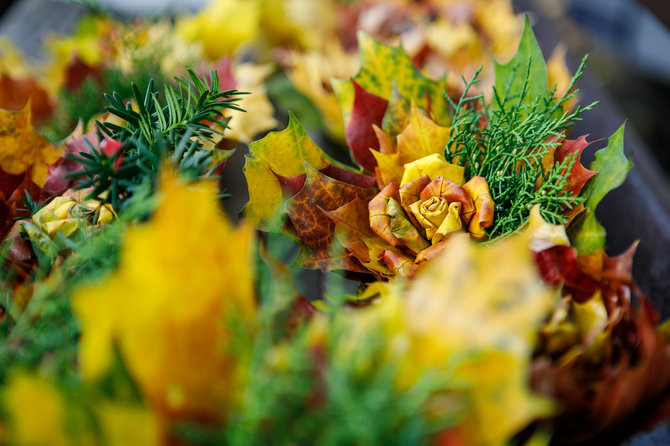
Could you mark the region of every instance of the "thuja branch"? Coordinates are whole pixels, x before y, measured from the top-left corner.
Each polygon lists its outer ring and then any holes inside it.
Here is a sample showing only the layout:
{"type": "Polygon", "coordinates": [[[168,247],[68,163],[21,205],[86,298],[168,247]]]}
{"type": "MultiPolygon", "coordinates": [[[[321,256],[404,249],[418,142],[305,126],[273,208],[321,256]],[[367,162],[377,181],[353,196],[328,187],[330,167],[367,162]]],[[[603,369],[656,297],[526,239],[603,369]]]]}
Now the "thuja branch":
{"type": "Polygon", "coordinates": [[[586,61],[585,57],[561,98],[554,98],[556,87],[535,98],[528,97],[531,68],[530,62],[525,73],[514,73],[510,80],[522,74],[524,81],[520,93],[514,95],[510,94],[511,80],[501,92],[494,88],[491,104],[484,101],[483,95],[470,96],[471,89],[478,81],[479,70],[469,82],[464,79],[465,89],[457,104],[448,99],[455,112],[450,137],[444,151],[445,160],[464,166],[466,177],[481,176],[486,177],[495,205],[495,221],[488,233],[491,238],[506,234],[519,228],[526,220],[533,205],[539,204],[543,218],[552,223],[562,223],[566,220],[565,213],[579,204],[583,199],[571,195],[567,189],[570,170],[576,159],[576,155],[568,156],[560,163],[547,166],[543,162],[564,139],[566,130],[580,120],[580,115],[595,106],[595,102],[585,107],[577,106],[574,111],[564,111],[563,106],[579,92],[573,87],[582,74],[586,61]]]}

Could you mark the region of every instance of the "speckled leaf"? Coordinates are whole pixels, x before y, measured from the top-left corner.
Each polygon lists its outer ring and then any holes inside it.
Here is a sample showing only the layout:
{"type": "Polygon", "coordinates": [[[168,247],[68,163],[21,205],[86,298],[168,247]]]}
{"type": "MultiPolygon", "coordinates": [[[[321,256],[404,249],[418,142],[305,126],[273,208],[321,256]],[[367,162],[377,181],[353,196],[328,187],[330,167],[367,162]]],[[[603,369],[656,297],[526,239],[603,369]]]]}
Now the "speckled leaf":
{"type": "MultiPolygon", "coordinates": [[[[390,47],[376,41],[362,32],[358,32],[358,39],[361,68],[353,79],[362,87],[371,93],[383,98],[390,98],[392,94],[394,83],[401,94],[405,97],[413,100],[439,123],[443,125],[448,125],[451,119],[448,106],[443,94],[446,87],[446,79],[432,80],[426,77],[417,70],[412,61],[402,47],[390,47]]],[[[350,82],[344,83],[338,82],[334,87],[343,110],[345,122],[349,119],[353,103],[353,86],[350,82]]]]}
{"type": "Polygon", "coordinates": [[[341,170],[356,174],[352,169],[339,163],[331,158],[314,143],[295,117],[291,113],[288,125],[284,130],[270,133],[262,139],[254,142],[249,147],[250,152],[246,159],[244,170],[247,180],[250,199],[243,211],[244,215],[258,227],[268,231],[278,231],[281,227],[283,220],[281,205],[283,201],[281,184],[277,176],[289,178],[305,174],[305,163],[317,170],[326,169],[330,167],[337,167],[341,170]]]}
{"type": "Polygon", "coordinates": [[[407,125],[410,113],[411,101],[403,96],[399,91],[395,83],[394,83],[391,96],[388,102],[388,106],[382,122],[382,129],[389,134],[395,136],[401,132],[407,125]]]}
{"type": "Polygon", "coordinates": [[[306,178],[304,186],[298,194],[286,201],[286,208],[290,219],[302,244],[312,249],[321,249],[328,248],[333,239],[334,224],[322,211],[332,211],[356,198],[367,200],[371,199],[376,193],[376,188],[362,188],[338,181],[322,174],[310,166],[306,165],[306,178]]]}

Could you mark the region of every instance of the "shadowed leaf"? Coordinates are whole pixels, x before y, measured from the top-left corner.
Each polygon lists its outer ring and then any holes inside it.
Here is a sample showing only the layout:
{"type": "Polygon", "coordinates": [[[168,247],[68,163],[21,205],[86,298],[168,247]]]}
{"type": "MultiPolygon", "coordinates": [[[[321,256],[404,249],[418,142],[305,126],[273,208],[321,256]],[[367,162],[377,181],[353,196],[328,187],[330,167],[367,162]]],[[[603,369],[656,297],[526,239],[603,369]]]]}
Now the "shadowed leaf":
{"type": "Polygon", "coordinates": [[[376,189],[370,188],[365,189],[338,181],[322,174],[307,164],[305,168],[307,173],[305,183],[300,192],[286,202],[286,208],[290,219],[302,243],[312,249],[328,248],[333,239],[334,224],[322,211],[332,211],[356,198],[367,201],[374,196],[376,189]]]}

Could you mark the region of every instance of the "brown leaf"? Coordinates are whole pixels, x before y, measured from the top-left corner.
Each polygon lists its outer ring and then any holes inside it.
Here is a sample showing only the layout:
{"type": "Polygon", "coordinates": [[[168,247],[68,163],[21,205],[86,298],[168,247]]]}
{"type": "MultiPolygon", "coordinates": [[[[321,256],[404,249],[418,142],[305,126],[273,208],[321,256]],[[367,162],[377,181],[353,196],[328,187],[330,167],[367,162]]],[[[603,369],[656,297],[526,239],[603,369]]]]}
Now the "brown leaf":
{"type": "Polygon", "coordinates": [[[362,188],[333,179],[306,165],[306,178],[305,183],[301,191],[286,202],[289,217],[302,243],[311,249],[327,248],[333,239],[334,223],[321,211],[332,211],[356,198],[368,200],[374,196],[376,190],[371,188],[362,188]]]}
{"type": "Polygon", "coordinates": [[[403,253],[386,242],[374,233],[370,227],[369,220],[368,201],[357,198],[332,211],[324,212],[335,224],[335,235],[340,244],[346,248],[350,253],[360,261],[363,266],[383,277],[392,277],[396,272],[384,262],[384,257],[388,256],[387,252],[401,254],[403,253]]]}

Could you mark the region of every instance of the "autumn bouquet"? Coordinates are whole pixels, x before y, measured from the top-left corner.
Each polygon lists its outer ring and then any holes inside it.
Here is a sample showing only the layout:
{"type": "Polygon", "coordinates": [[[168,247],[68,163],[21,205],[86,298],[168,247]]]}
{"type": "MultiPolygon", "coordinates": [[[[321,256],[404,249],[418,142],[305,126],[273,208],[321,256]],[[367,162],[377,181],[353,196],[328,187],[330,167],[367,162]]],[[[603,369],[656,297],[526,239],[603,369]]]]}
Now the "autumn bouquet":
{"type": "MultiPolygon", "coordinates": [[[[88,117],[90,132],[75,131],[63,140],[49,140],[33,127],[32,106],[0,113],[0,205],[3,268],[0,282],[0,443],[15,444],[527,444],[574,443],[634,426],[632,417],[661,404],[670,383],[668,329],[632,280],[631,265],[635,246],[615,258],[604,253],[605,231],[594,215],[601,198],[621,184],[632,165],[623,152],[623,127],[616,131],[586,168],[580,160],[589,143],[584,136],[567,136],[572,124],[593,107],[574,104],[584,62],[569,81],[554,82],[527,20],[516,52],[508,62],[457,77],[432,79],[417,69],[418,57],[359,32],[360,70],[352,77],[332,80],[351,162],[339,162],[318,147],[293,114],[286,128],[251,143],[244,168],[250,197],[236,226],[223,214],[221,182],[236,172],[222,170],[230,140],[271,127],[254,97],[264,98],[262,89],[247,95],[234,74],[237,61],[223,58],[208,75],[189,67],[173,80],[157,78],[104,96],[107,106],[88,117]],[[318,270],[318,295],[306,299],[306,269],[318,270]]],[[[233,48],[249,40],[247,23],[263,23],[263,2],[219,2],[242,13],[226,44],[233,48]]],[[[216,42],[202,37],[210,28],[202,16],[179,24],[166,36],[211,44],[200,48],[203,57],[218,58],[216,42]]],[[[101,20],[90,37],[99,51],[127,26],[101,20]]],[[[351,15],[361,17],[384,2],[367,2],[351,15]]],[[[295,38],[298,27],[276,28],[274,35],[295,38]]],[[[114,70],[116,65],[103,63],[88,73],[114,70]]],[[[106,85],[87,74],[88,89],[106,85]]],[[[60,95],[54,107],[70,103],[74,96],[60,95]]],[[[261,69],[245,72],[262,83],[261,69]]],[[[424,2],[438,15],[438,2],[424,2]]]]}

